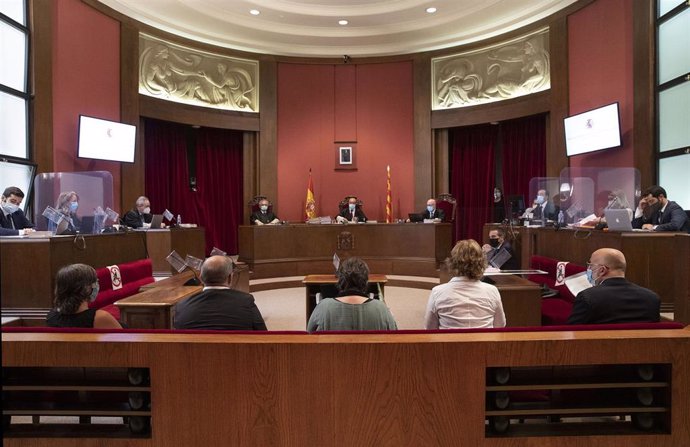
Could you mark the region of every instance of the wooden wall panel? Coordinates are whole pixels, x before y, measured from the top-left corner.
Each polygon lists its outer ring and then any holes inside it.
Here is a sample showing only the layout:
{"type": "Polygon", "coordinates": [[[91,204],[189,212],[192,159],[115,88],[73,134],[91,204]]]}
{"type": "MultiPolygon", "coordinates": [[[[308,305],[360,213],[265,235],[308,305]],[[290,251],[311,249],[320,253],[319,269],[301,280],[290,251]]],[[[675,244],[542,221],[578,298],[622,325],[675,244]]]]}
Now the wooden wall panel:
{"type": "Polygon", "coordinates": [[[30,106],[33,115],[32,119],[31,140],[33,153],[32,158],[37,165],[37,173],[53,172],[53,86],[52,82],[53,60],[53,38],[54,2],[50,0],[31,0],[29,4],[31,35],[31,40],[29,64],[32,75],[30,91],[34,96],[30,106]]]}

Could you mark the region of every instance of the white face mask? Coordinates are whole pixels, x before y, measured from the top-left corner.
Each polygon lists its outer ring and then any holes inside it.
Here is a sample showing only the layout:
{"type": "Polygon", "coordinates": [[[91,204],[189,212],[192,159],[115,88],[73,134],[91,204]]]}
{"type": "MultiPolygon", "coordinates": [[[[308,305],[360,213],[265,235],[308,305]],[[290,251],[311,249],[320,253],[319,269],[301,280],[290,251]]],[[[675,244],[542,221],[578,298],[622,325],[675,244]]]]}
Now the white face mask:
{"type": "Polygon", "coordinates": [[[6,213],[11,214],[19,210],[19,206],[10,202],[5,201],[7,202],[2,202],[2,208],[6,213]]]}
{"type": "Polygon", "coordinates": [[[143,214],[149,214],[151,213],[151,209],[150,207],[146,207],[145,209],[144,207],[143,214]]]}
{"type": "Polygon", "coordinates": [[[356,207],[356,204],[349,204],[349,209],[350,211],[354,211],[356,207]]]}
{"type": "Polygon", "coordinates": [[[260,208],[260,210],[264,212],[267,211],[268,207],[267,205],[261,205],[260,208]]]}

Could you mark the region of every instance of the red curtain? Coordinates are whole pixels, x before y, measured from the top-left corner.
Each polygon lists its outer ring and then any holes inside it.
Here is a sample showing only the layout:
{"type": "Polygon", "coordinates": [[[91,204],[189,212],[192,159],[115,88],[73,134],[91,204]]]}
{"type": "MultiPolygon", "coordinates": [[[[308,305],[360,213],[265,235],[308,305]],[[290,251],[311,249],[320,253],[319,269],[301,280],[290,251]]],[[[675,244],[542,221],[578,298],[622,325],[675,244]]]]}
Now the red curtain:
{"type": "Polygon", "coordinates": [[[473,238],[481,244],[483,224],[491,220],[494,180],[494,155],[498,131],[497,126],[489,125],[470,126],[450,130],[450,154],[451,160],[450,191],[458,202],[455,226],[455,240],[473,238]]]}
{"type": "Polygon", "coordinates": [[[145,123],[145,187],[154,213],[160,213],[167,208],[176,216],[180,215],[183,222],[195,223],[206,229],[206,254],[215,246],[231,254],[238,253],[238,227],[242,219],[243,173],[242,149],[243,143],[242,132],[228,130],[205,128],[193,130],[188,126],[155,120],[147,119],[145,123]],[[188,141],[196,141],[192,152],[196,152],[196,169],[197,191],[192,191],[189,185],[189,173],[187,155],[188,141]],[[196,139],[189,139],[189,132],[196,132],[196,139]]]}
{"type": "Polygon", "coordinates": [[[508,121],[501,123],[503,160],[503,183],[504,195],[522,195],[526,206],[530,206],[533,198],[529,196],[529,182],[532,177],[544,177],[546,173],[546,122],[545,115],[537,115],[508,121]]]}

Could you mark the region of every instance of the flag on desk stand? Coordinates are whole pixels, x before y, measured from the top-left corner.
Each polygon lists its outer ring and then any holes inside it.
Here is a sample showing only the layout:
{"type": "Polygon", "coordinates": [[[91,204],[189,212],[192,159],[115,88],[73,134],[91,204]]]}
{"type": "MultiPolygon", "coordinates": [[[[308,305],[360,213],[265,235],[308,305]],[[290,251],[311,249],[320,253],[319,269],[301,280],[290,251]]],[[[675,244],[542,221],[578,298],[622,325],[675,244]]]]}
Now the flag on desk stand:
{"type": "Polygon", "coordinates": [[[312,219],[317,217],[314,195],[314,190],[313,183],[311,175],[311,168],[309,171],[309,178],[307,191],[305,205],[305,213],[307,219],[312,219]]]}
{"type": "Polygon", "coordinates": [[[387,184],[386,207],[386,223],[392,223],[392,203],[391,186],[391,182],[390,167],[388,164],[387,169],[387,184]]]}

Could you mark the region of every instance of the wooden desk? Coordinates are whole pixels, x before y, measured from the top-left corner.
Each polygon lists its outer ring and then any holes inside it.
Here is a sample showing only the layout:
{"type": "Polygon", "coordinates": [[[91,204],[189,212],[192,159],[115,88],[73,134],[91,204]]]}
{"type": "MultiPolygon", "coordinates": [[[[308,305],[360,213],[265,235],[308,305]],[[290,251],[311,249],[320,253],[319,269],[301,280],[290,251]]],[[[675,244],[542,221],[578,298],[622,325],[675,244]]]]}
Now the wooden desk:
{"type": "MultiPolygon", "coordinates": [[[[523,326],[541,326],[541,290],[539,285],[535,283],[516,275],[492,275],[488,277],[499,290],[504,311],[507,323],[506,325],[510,327],[523,326]]],[[[440,279],[440,283],[447,283],[451,277],[445,268],[441,270],[440,279]]]]}
{"type": "Polygon", "coordinates": [[[4,315],[13,309],[20,313],[22,309],[31,310],[41,309],[46,311],[52,307],[54,292],[54,279],[58,270],[63,266],[74,263],[83,263],[97,268],[146,258],[146,245],[145,234],[132,232],[95,235],[73,236],[58,236],[46,238],[0,238],[0,296],[4,315]]]}
{"type": "Polygon", "coordinates": [[[140,231],[145,234],[148,253],[152,261],[154,275],[159,276],[165,276],[176,273],[176,272],[165,259],[175,249],[184,259],[188,254],[204,260],[206,251],[205,242],[205,232],[203,228],[171,228],[169,229],[157,229],[140,231]]]}
{"type": "MultiPolygon", "coordinates": [[[[650,289],[660,295],[662,312],[673,312],[675,321],[690,324],[690,235],[682,233],[660,232],[618,232],[594,230],[580,230],[564,229],[515,227],[520,239],[522,266],[528,266],[531,255],[540,255],[585,265],[593,251],[605,247],[618,249],[625,254],[627,262],[626,278],[639,285],[650,289]]],[[[494,224],[486,224],[485,229],[494,224]]]]}
{"type": "Polygon", "coordinates": [[[144,329],[169,329],[173,327],[173,309],[175,304],[201,291],[203,287],[199,286],[162,286],[150,288],[140,293],[115,302],[121,313],[121,319],[129,328],[144,329]]]}
{"type": "Polygon", "coordinates": [[[317,225],[295,224],[275,226],[239,226],[239,259],[249,264],[253,278],[261,278],[285,276],[300,276],[312,274],[325,274],[333,272],[332,258],[335,252],[341,259],[356,256],[364,259],[372,270],[388,274],[436,277],[438,265],[447,257],[452,247],[451,224],[433,224],[410,223],[406,224],[361,224],[349,225],[333,224],[317,225]]]}
{"type": "MultiPolygon", "coordinates": [[[[184,286],[186,282],[195,277],[193,272],[189,269],[171,276],[145,285],[140,288],[140,291],[148,290],[152,288],[163,287],[179,287],[184,286]]],[[[233,282],[231,286],[234,289],[249,293],[249,269],[247,264],[241,262],[236,264],[233,277],[233,282]]]]}
{"type": "MultiPolygon", "coordinates": [[[[306,295],[306,319],[305,324],[308,322],[311,315],[317,304],[316,301],[316,294],[320,292],[322,285],[335,285],[337,282],[335,275],[308,275],[304,278],[303,283],[305,285],[306,295]]],[[[379,286],[381,292],[385,295],[384,291],[385,285],[388,281],[386,276],[381,274],[370,274],[369,276],[368,293],[373,293],[378,300],[379,296],[379,286]]]]}

